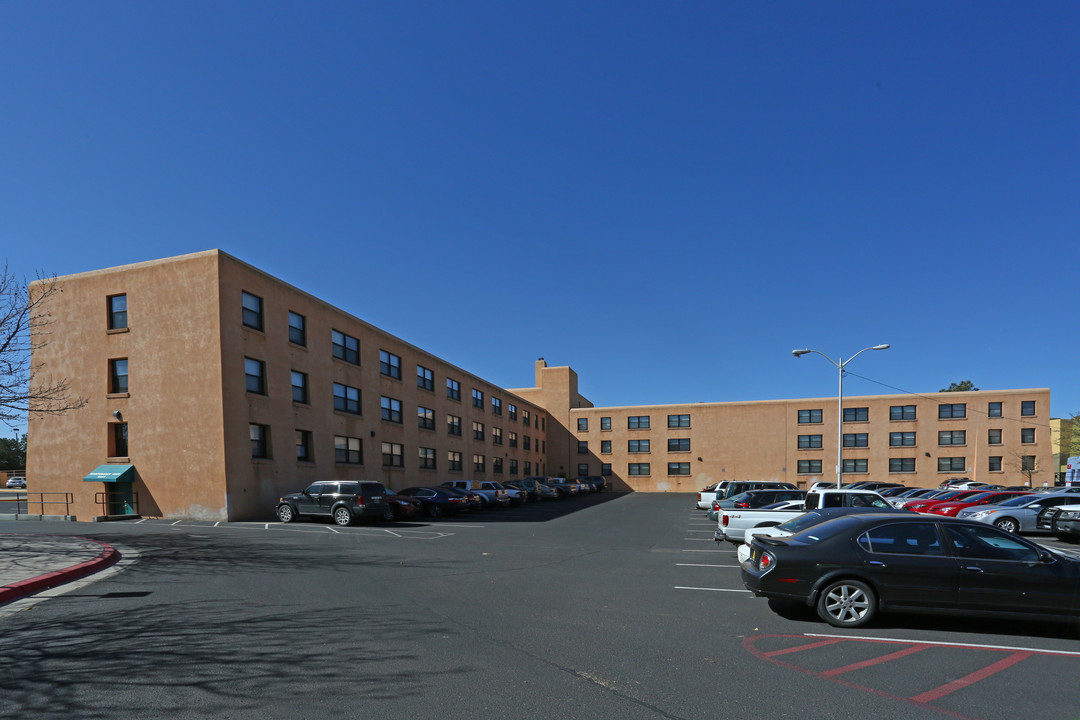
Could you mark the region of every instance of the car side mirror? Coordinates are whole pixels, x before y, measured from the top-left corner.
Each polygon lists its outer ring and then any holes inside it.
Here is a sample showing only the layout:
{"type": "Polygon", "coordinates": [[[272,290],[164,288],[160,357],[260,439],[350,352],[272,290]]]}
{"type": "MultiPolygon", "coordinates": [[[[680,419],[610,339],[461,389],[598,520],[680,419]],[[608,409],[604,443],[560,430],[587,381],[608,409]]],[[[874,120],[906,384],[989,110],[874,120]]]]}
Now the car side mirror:
{"type": "Polygon", "coordinates": [[[1040,563],[1046,564],[1054,562],[1054,556],[1049,552],[1045,550],[1041,550],[1038,556],[1040,563]]]}

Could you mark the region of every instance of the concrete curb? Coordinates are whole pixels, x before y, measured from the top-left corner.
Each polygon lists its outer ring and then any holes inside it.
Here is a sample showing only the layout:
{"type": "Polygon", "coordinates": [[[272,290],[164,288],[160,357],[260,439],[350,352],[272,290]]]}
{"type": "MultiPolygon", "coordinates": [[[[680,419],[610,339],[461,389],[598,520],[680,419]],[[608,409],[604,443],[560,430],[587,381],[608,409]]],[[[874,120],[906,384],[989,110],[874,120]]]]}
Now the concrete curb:
{"type": "Polygon", "coordinates": [[[102,546],[102,552],[98,557],[73,566],[39,576],[0,587],[0,605],[82,578],[105,569],[117,563],[121,558],[120,552],[106,543],[89,538],[77,538],[102,546]]]}

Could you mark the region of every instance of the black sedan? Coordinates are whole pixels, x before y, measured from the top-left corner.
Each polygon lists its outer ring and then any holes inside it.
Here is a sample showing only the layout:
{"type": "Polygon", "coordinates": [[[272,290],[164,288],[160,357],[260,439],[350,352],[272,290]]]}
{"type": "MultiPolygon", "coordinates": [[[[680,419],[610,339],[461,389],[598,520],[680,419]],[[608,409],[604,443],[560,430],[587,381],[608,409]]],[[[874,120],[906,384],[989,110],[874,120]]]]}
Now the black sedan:
{"type": "Polygon", "coordinates": [[[916,611],[969,614],[980,613],[1041,620],[1076,620],[1080,615],[1080,561],[1050,551],[1013,534],[979,523],[947,518],[885,514],[869,515],[847,515],[821,523],[787,538],[754,537],[749,558],[740,566],[744,585],[757,595],[768,597],[771,605],[802,604],[815,608],[822,619],[835,627],[860,627],[871,621],[879,611],[916,611]]]}
{"type": "Polygon", "coordinates": [[[430,517],[439,517],[445,515],[452,515],[470,510],[469,500],[465,494],[443,487],[411,487],[401,491],[397,494],[419,501],[423,511],[430,517]]]}

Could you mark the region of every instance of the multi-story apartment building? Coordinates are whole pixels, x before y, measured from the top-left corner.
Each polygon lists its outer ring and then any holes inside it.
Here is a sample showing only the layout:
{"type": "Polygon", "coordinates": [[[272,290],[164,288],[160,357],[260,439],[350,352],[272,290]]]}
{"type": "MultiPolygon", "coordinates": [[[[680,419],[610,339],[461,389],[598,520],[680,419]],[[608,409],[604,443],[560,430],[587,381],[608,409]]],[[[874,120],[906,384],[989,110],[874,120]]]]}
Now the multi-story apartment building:
{"type": "Polygon", "coordinates": [[[33,356],[53,375],[70,379],[73,393],[90,400],[84,409],[57,417],[30,417],[28,471],[36,492],[71,493],[77,518],[137,512],[143,515],[231,520],[267,517],[279,496],[321,479],[374,479],[391,488],[437,483],[453,478],[496,479],[546,473],[546,412],[536,405],[323,302],[218,250],[59,278],[62,289],[48,308],[55,321],[49,343],[33,356]]]}
{"type": "MultiPolygon", "coordinates": [[[[617,490],[690,492],[722,479],[775,479],[803,484],[835,477],[837,422],[835,398],[597,408],[579,393],[576,372],[537,361],[533,388],[503,389],[217,250],[58,278],[63,291],[51,299],[51,340],[33,356],[51,375],[69,379],[73,393],[89,400],[85,408],[58,416],[30,416],[27,473],[33,492],[69,494],[76,518],[121,514],[225,520],[269,518],[278,497],[320,479],[372,479],[395,489],[456,479],[508,479],[533,475],[606,475],[617,490]]],[[[842,437],[845,479],[870,478],[930,486],[955,475],[1008,484],[1053,482],[1048,389],[845,398],[842,437]]]]}

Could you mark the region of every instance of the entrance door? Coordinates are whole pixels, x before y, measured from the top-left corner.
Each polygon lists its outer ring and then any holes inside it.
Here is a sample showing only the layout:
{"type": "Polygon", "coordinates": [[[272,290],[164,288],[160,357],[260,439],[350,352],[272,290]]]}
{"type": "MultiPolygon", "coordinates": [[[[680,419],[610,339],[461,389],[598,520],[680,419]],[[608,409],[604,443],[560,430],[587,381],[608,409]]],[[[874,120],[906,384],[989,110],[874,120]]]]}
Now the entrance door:
{"type": "Polygon", "coordinates": [[[108,515],[131,515],[135,514],[133,484],[130,482],[117,482],[108,484],[108,489],[108,515]]]}

